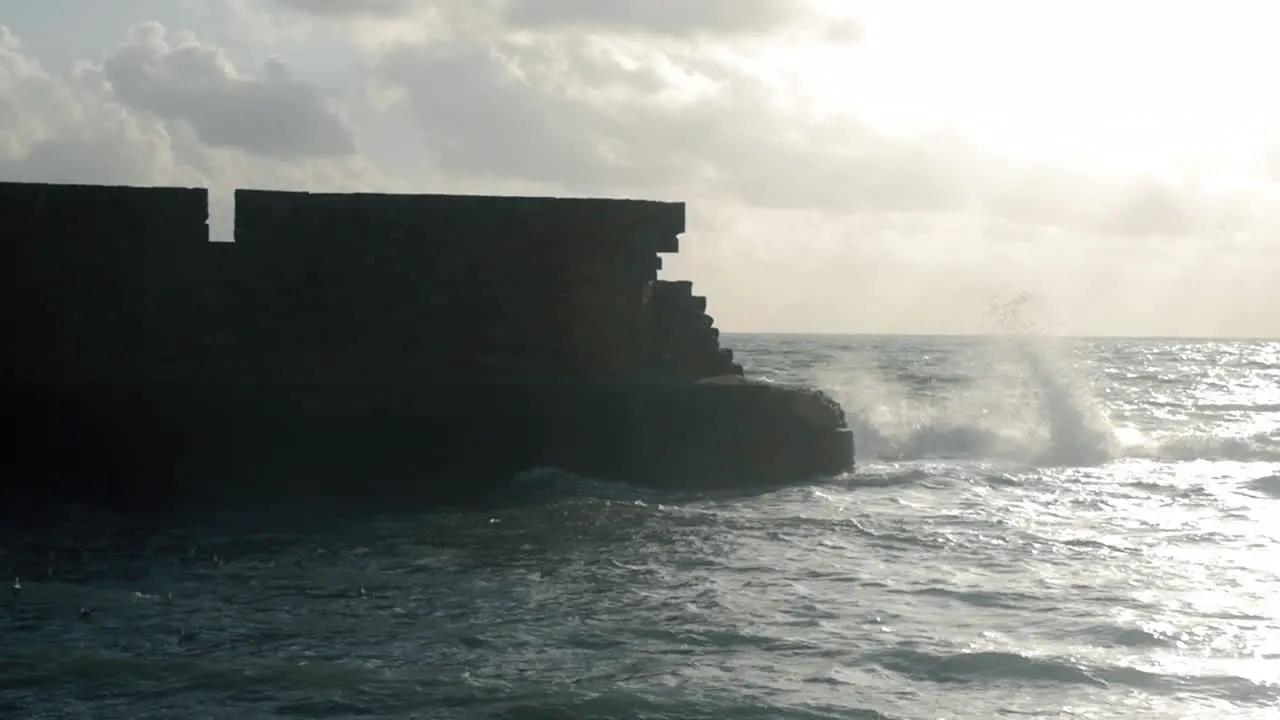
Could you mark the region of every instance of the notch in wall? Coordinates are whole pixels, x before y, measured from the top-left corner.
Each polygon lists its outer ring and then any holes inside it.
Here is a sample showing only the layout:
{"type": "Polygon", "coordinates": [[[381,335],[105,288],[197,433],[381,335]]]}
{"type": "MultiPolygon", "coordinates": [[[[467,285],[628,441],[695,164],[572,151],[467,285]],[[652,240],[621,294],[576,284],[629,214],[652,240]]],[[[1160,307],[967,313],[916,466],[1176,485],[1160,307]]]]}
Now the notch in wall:
{"type": "Polygon", "coordinates": [[[209,189],[207,225],[210,242],[234,242],[234,194],[230,187],[215,187],[209,189]]]}

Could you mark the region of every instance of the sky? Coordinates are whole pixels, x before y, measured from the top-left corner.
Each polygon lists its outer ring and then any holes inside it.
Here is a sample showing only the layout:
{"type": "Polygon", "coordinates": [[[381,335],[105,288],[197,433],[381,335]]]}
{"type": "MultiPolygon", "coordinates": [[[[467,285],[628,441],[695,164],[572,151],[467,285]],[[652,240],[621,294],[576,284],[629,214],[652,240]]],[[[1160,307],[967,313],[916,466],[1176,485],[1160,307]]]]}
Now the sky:
{"type": "Polygon", "coordinates": [[[1280,95],[1273,88],[1280,47],[1273,37],[1280,9],[1254,0],[1030,3],[1011,0],[357,0],[0,0],[0,180],[209,186],[214,235],[227,240],[232,188],[549,195],[680,200],[689,204],[680,254],[665,258],[664,278],[691,280],[724,331],[856,333],[981,333],[999,329],[996,309],[1011,298],[1029,298],[1044,331],[1073,335],[1280,337],[1280,95]]]}

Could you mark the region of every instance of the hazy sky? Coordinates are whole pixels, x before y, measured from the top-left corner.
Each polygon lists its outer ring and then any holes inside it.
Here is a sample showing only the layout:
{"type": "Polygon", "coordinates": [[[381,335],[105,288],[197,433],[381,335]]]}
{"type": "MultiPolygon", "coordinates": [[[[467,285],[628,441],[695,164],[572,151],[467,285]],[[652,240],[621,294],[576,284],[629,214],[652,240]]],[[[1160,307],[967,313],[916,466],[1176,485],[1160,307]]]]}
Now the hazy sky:
{"type": "Polygon", "coordinates": [[[692,279],[724,330],[820,332],[983,332],[994,302],[1027,292],[1065,334],[1280,335],[1280,93],[1275,92],[1280,8],[1254,0],[1147,2],[976,0],[302,0],[0,0],[0,179],[206,185],[215,191],[217,231],[224,231],[231,187],[583,195],[685,200],[691,211],[680,255],[667,258],[665,277],[692,279]]]}

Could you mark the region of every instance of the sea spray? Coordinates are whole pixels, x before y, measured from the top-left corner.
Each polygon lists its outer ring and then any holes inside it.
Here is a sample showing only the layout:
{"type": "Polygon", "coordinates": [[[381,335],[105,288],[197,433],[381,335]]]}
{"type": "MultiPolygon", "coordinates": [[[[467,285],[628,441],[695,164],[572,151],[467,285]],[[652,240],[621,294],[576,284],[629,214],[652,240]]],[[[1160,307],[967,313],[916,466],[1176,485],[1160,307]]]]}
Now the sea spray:
{"type": "Polygon", "coordinates": [[[1094,465],[1113,458],[1118,450],[1116,431],[1106,410],[1098,400],[1092,378],[1069,360],[1075,353],[1068,340],[1051,337],[1050,329],[1056,324],[1047,309],[1029,293],[1018,293],[1007,301],[996,303],[990,316],[1005,346],[1020,363],[1026,380],[1036,398],[1040,424],[1044,434],[1044,446],[1035,459],[1037,465],[1094,465]]]}
{"type": "Polygon", "coordinates": [[[834,373],[823,387],[831,387],[843,405],[857,442],[859,459],[893,461],[932,458],[1028,458],[1024,403],[1007,402],[999,387],[973,384],[950,388],[912,386],[870,367],[839,372],[840,381],[834,373]]]}
{"type": "Polygon", "coordinates": [[[1108,460],[1117,453],[1116,432],[1094,390],[1091,378],[1069,362],[1070,348],[1064,342],[1051,339],[1043,329],[1050,324],[1031,296],[1022,294],[993,305],[988,315],[995,333],[984,342],[956,340],[948,357],[933,361],[929,356],[905,357],[899,348],[891,359],[868,357],[854,367],[833,368],[823,376],[823,386],[831,389],[845,407],[863,460],[891,461],[945,458],[1009,461],[1040,465],[1091,465],[1108,460]],[[940,366],[968,368],[964,376],[945,375],[937,371],[940,366]],[[884,366],[910,366],[910,374],[885,372],[884,366]]]}
{"type": "Polygon", "coordinates": [[[1080,376],[1072,366],[1062,360],[1062,354],[1054,352],[1052,344],[1045,340],[1027,336],[1015,336],[1011,341],[1014,351],[1025,367],[1026,375],[1038,399],[1037,407],[1044,434],[1043,449],[1034,460],[1039,465],[1096,465],[1114,457],[1117,449],[1116,433],[1102,405],[1098,402],[1087,378],[1080,376]]]}

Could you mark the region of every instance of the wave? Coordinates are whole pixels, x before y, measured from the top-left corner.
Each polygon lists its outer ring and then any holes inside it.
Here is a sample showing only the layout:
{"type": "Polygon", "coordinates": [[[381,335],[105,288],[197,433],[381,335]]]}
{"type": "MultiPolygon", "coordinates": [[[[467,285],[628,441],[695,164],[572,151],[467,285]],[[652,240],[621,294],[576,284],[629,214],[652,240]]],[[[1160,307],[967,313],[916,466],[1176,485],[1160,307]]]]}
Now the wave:
{"type": "Polygon", "coordinates": [[[1280,499],[1280,475],[1269,475],[1263,477],[1257,478],[1246,483],[1244,487],[1248,490],[1261,495],[1272,498],[1280,499]]]}
{"type": "Polygon", "coordinates": [[[1134,428],[1114,424],[1086,368],[1072,362],[1068,348],[1048,340],[1016,336],[991,351],[989,375],[945,393],[922,394],[873,369],[823,377],[823,383],[843,404],[857,443],[857,454],[861,461],[979,460],[1004,461],[1048,467],[1090,467],[1125,458],[1171,461],[1214,460],[1249,462],[1280,462],[1280,437],[1265,433],[1243,437],[1223,436],[1200,432],[1148,436],[1134,428]]]}
{"type": "Polygon", "coordinates": [[[1171,461],[1209,460],[1241,462],[1280,462],[1280,446],[1272,435],[1267,433],[1259,433],[1254,435],[1242,437],[1219,436],[1208,434],[1191,434],[1151,440],[1125,447],[1123,457],[1171,461]]]}
{"type": "Polygon", "coordinates": [[[632,485],[622,482],[604,480],[577,474],[554,467],[538,467],[517,473],[513,478],[517,495],[526,494],[532,497],[545,496],[583,496],[603,500],[626,502],[643,502],[656,500],[663,496],[658,491],[632,485]]]}
{"type": "Polygon", "coordinates": [[[1269,434],[1261,434],[1251,437],[1226,437],[1202,434],[1143,439],[1137,442],[1125,442],[1126,433],[1116,433],[1112,442],[1104,441],[1092,447],[1076,444],[1056,445],[1053,440],[1004,430],[947,423],[922,425],[903,433],[891,431],[854,419],[853,423],[858,444],[858,456],[861,461],[885,461],[971,460],[1016,462],[1039,466],[1090,466],[1118,460],[1137,459],[1173,462],[1202,460],[1236,462],[1280,462],[1280,448],[1269,434]]]}
{"type": "Polygon", "coordinates": [[[1189,692],[1233,702],[1267,706],[1280,699],[1280,686],[1272,686],[1233,676],[1190,676],[1166,674],[1122,666],[1089,664],[1063,658],[996,651],[974,651],[946,654],[909,649],[898,649],[877,654],[869,659],[887,670],[918,679],[939,683],[975,683],[1016,682],[1038,684],[1059,684],[1104,687],[1121,686],[1160,694],[1175,695],[1189,692]]]}

